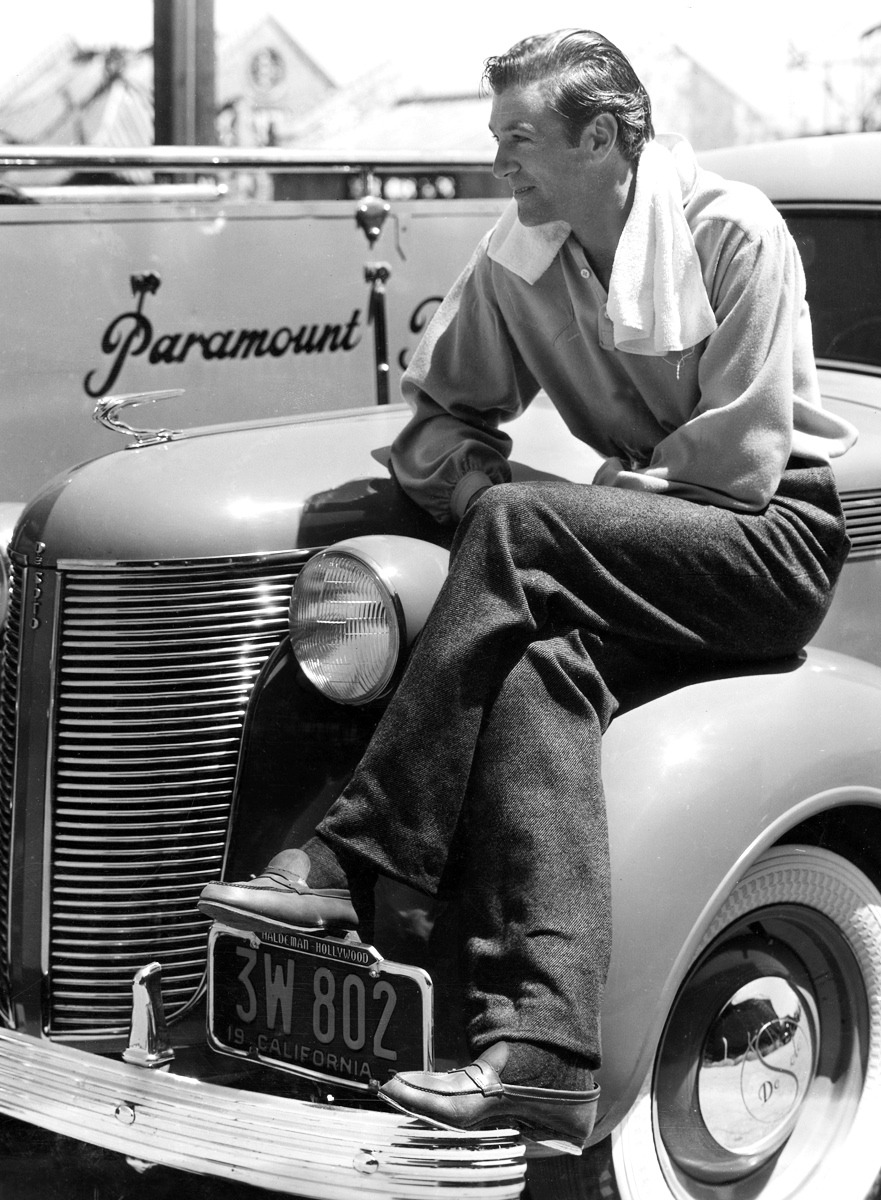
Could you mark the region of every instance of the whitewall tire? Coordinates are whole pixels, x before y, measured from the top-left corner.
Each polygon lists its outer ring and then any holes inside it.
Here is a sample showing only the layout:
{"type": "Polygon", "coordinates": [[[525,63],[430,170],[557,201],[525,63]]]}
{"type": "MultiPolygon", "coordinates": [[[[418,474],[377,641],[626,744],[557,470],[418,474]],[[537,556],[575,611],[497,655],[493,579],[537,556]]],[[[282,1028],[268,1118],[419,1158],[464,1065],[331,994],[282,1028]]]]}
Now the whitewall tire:
{"type": "Polygon", "coordinates": [[[782,846],[767,851],[740,880],[715,917],[673,1005],[654,1062],[635,1105],[612,1136],[611,1168],[603,1190],[624,1200],[830,1200],[865,1200],[881,1168],[881,895],[866,876],[844,858],[815,847],[782,846]]]}

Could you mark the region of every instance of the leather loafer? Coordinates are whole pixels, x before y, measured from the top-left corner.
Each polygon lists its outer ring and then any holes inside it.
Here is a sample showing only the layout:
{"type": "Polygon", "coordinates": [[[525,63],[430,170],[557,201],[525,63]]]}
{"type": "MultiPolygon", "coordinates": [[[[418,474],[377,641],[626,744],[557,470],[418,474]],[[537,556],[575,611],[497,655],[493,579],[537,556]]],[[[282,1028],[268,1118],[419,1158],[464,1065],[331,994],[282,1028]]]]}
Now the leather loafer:
{"type": "Polygon", "coordinates": [[[348,890],[341,888],[310,888],[306,881],[310,867],[309,856],[301,849],[284,850],[272,859],[261,875],[245,882],[208,884],[203,890],[197,905],[199,909],[214,919],[237,928],[251,929],[255,926],[293,928],[306,932],[322,932],[328,930],[355,930],[359,922],[348,890]]]}
{"type": "Polygon", "coordinates": [[[446,1072],[407,1072],[396,1075],[379,1089],[379,1095],[394,1108],[440,1128],[466,1130],[515,1127],[527,1138],[554,1150],[580,1155],[593,1129],[600,1091],[597,1085],[586,1091],[557,1090],[503,1083],[499,1075],[509,1054],[506,1043],[500,1041],[487,1050],[471,1065],[446,1072]]]}

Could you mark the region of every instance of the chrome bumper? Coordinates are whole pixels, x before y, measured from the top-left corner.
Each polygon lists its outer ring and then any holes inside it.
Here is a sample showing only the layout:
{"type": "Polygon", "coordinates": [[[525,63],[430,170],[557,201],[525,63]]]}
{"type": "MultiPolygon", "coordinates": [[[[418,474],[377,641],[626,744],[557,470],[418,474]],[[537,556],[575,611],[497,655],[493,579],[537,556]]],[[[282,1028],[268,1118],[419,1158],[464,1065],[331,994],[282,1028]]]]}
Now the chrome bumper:
{"type": "Polygon", "coordinates": [[[321,1200],[421,1197],[437,1189],[451,1200],[481,1197],[515,1198],[522,1192],[526,1166],[523,1146],[514,1130],[472,1133],[431,1130],[394,1113],[364,1111],[262,1095],[130,1065],[0,1029],[0,1112],[133,1158],[321,1200]]]}

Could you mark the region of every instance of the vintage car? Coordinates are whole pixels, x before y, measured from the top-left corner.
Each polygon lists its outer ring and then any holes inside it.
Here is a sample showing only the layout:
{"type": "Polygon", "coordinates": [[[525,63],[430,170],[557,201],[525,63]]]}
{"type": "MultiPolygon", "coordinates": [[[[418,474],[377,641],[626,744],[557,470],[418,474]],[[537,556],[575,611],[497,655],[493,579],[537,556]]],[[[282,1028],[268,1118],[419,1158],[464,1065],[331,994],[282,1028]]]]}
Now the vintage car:
{"type": "MultiPolygon", "coordinates": [[[[11,537],[0,716],[0,858],[2,862],[0,1111],[126,1155],[307,1197],[516,1196],[637,1200],[865,1200],[881,1169],[881,271],[881,135],[745,148],[707,162],[766,188],[789,220],[807,266],[824,402],[860,427],[859,445],[835,464],[853,545],[831,612],[814,643],[799,657],[710,678],[679,680],[616,717],[603,744],[613,870],[614,951],[603,1011],[602,1104],[592,1143],[582,1157],[529,1155],[514,1130],[446,1134],[383,1108],[374,1090],[389,1069],[460,1059],[454,898],[436,905],[398,885],[382,884],[374,948],[341,938],[241,934],[203,919],[195,902],[207,880],[248,877],[282,844],[306,838],[357,762],[444,576],[448,536],[402,495],[386,470],[388,446],[408,414],[398,403],[231,426],[150,432],[154,412],[105,397],[103,419],[140,426],[125,448],[59,475],[29,502],[11,537]]],[[[597,462],[540,397],[513,425],[515,476],[591,480],[597,462]]]]}

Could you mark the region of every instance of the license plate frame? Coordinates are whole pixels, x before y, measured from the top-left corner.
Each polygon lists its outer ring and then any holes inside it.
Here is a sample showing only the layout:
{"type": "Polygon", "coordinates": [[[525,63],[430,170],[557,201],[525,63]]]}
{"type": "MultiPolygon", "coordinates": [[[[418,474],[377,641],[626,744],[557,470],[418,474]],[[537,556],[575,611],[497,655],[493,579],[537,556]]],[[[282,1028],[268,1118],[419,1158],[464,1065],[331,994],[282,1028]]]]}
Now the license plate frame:
{"type": "Polygon", "coordinates": [[[384,960],[373,945],[285,930],[242,931],[216,922],[209,934],[207,989],[207,1033],[209,1045],[216,1051],[327,1084],[371,1092],[398,1070],[433,1070],[433,989],[430,975],[420,968],[384,960]],[[304,1016],[311,1005],[311,1027],[304,1016]]]}

